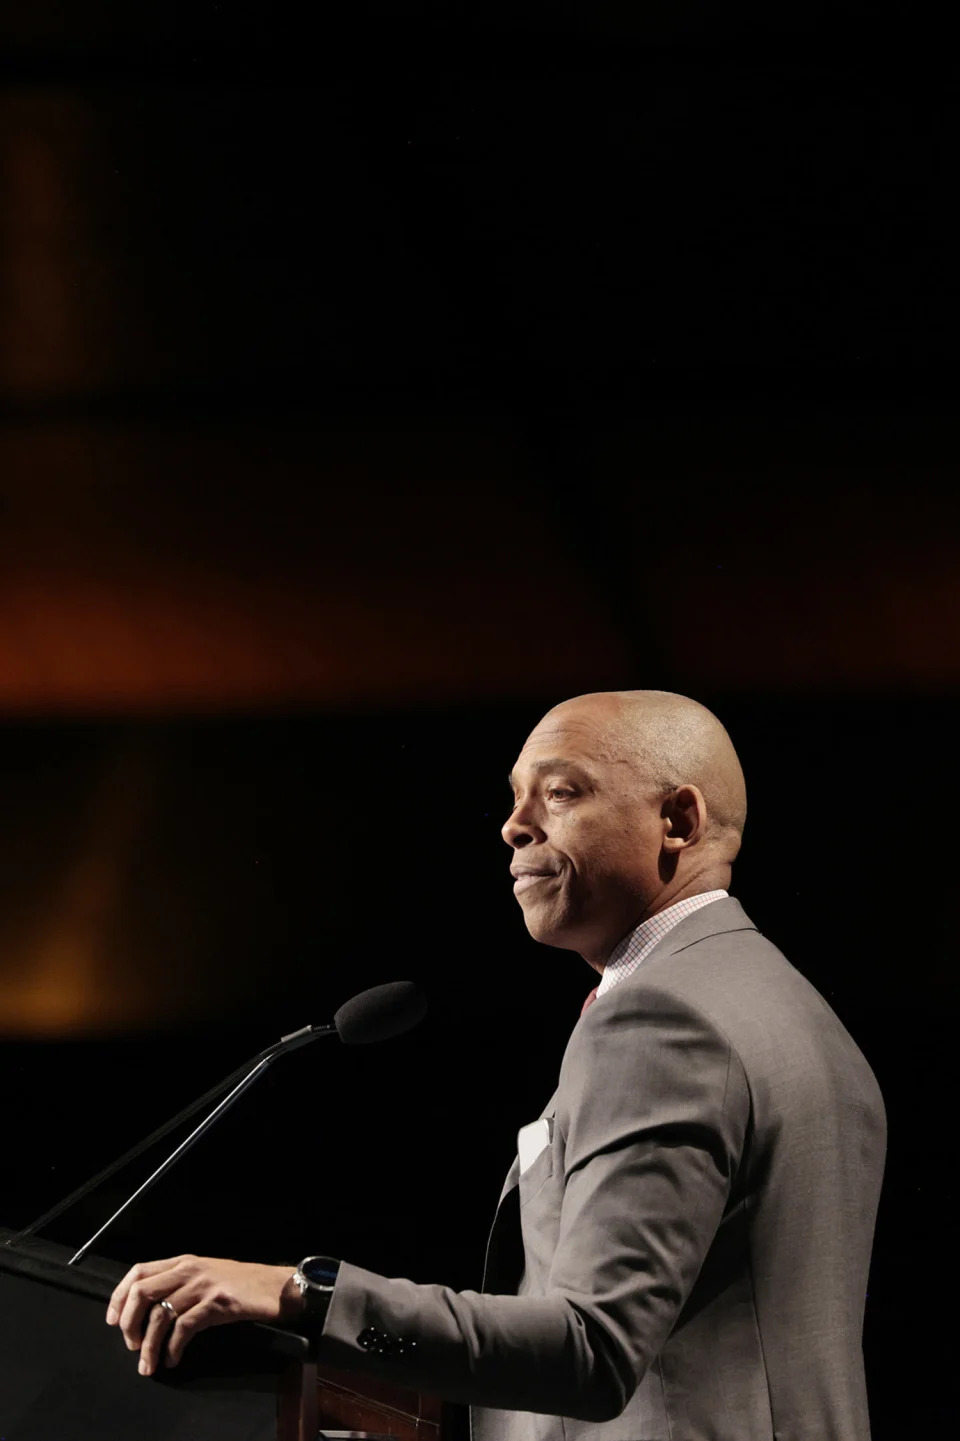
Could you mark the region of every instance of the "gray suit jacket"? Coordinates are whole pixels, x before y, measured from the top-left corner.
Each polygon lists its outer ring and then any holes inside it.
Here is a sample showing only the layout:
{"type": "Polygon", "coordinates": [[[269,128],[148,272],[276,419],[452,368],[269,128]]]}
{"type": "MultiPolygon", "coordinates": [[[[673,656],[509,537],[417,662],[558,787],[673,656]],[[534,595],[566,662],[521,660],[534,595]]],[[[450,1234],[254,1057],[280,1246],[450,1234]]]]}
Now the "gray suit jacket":
{"type": "Polygon", "coordinates": [[[573,1029],[551,1102],[552,1139],[521,1176],[516,1162],[507,1179],[490,1238],[482,1293],[389,1279],[343,1264],[319,1342],[320,1360],[471,1404],[474,1441],[855,1441],[869,1438],[861,1340],[864,1298],[885,1150],[885,1114],[877,1082],[860,1051],[823,998],[756,929],[733,898],[709,904],[677,924],[636,971],[595,1003],[573,1029]]]}

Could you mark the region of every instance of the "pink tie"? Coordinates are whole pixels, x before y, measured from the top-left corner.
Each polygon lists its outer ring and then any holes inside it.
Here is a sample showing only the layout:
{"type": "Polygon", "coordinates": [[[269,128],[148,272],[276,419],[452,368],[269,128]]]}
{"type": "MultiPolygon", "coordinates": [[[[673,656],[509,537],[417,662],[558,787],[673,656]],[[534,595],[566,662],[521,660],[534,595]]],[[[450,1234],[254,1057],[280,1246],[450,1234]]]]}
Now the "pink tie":
{"type": "Polygon", "coordinates": [[[581,1011],[581,1016],[584,1015],[597,998],[597,987],[594,987],[585,998],[581,1011]]]}

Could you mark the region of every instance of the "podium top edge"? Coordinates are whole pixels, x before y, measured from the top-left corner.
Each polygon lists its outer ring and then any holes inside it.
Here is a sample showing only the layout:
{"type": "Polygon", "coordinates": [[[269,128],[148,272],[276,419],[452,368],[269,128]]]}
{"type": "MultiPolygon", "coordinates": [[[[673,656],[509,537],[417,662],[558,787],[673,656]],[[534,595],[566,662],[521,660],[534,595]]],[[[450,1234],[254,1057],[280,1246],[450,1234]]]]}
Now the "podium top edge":
{"type": "Polygon", "coordinates": [[[40,1237],[30,1236],[13,1244],[16,1232],[0,1226],[0,1269],[31,1277],[76,1293],[107,1301],[126,1269],[122,1264],[92,1254],[76,1266],[68,1266],[71,1249],[40,1237]]]}

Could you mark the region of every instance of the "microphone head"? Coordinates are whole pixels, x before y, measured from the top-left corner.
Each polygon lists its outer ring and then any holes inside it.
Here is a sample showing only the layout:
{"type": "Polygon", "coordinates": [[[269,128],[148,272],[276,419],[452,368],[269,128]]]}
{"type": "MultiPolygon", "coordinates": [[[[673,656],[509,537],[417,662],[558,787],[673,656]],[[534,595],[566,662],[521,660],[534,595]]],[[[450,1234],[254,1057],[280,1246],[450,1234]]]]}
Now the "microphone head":
{"type": "Polygon", "coordinates": [[[355,996],[343,1004],[334,1016],[334,1023],[340,1038],[346,1044],[365,1044],[385,1040],[401,1034],[414,1027],[424,1018],[427,1008],[426,996],[410,981],[398,981],[373,987],[355,996]]]}

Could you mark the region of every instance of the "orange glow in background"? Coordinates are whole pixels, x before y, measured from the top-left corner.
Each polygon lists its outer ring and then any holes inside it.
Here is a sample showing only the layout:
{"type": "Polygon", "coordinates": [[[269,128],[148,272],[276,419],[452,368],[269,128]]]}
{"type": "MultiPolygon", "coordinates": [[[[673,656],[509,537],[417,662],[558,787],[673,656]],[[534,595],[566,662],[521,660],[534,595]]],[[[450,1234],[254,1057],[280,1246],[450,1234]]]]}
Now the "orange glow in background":
{"type": "MultiPolygon", "coordinates": [[[[131,126],[124,92],[52,85],[8,86],[0,96],[0,403],[10,407],[0,425],[0,713],[11,724],[44,723],[55,751],[58,723],[409,710],[553,700],[589,688],[656,683],[697,694],[953,693],[960,678],[960,532],[955,469],[923,444],[923,427],[887,446],[884,416],[857,457],[809,438],[803,459],[796,427],[708,426],[665,422],[641,407],[560,478],[532,462],[522,427],[495,420],[339,427],[308,418],[253,422],[235,398],[227,420],[182,418],[175,401],[211,380],[229,388],[264,351],[264,377],[285,358],[253,343],[235,360],[230,340],[237,304],[204,312],[219,238],[193,227],[187,171],[196,114],[176,90],[150,92],[131,126]],[[142,420],[126,391],[174,398],[173,419],[142,420]],[[155,201],[149,161],[166,187],[155,201]]],[[[192,983],[158,984],[166,953],[129,909],[133,858],[152,825],[151,802],[171,778],[161,748],[127,737],[98,766],[84,814],[48,813],[28,897],[9,894],[0,925],[0,1030],[39,1037],[144,1025],[183,1003],[192,983]]],[[[207,222],[228,234],[246,205],[242,166],[221,198],[241,209],[207,222]]],[[[552,453],[563,456],[567,417],[558,404],[552,453]]],[[[185,966],[202,955],[203,936],[184,936],[185,966]]],[[[280,232],[262,274],[286,264],[280,232]]],[[[270,293],[250,314],[273,325],[270,293]]],[[[210,121],[210,154],[226,141],[210,121]]],[[[405,363],[406,335],[387,354],[405,363]]]]}

